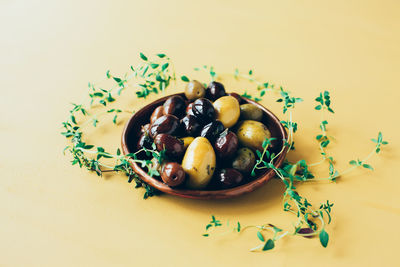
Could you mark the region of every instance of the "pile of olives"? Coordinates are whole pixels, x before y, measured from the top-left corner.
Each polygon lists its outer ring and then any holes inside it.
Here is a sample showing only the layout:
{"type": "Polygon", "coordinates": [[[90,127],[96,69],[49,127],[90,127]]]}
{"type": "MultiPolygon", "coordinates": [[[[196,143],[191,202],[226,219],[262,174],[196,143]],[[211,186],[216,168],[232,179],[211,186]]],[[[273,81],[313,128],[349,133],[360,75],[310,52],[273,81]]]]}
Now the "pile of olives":
{"type": "Polygon", "coordinates": [[[142,127],[141,134],[137,144],[137,150],[144,148],[151,149],[154,142],[158,151],[165,151],[165,160],[160,165],[154,160],[154,167],[159,170],[163,182],[169,186],[193,189],[217,190],[230,188],[247,183],[252,179],[250,174],[255,164],[255,152],[258,150],[262,151],[262,144],[265,139],[271,137],[271,133],[266,126],[262,123],[263,111],[253,104],[244,103],[241,97],[235,93],[227,94],[222,83],[214,81],[209,84],[207,88],[200,82],[193,80],[188,83],[185,89],[185,98],[177,95],[168,98],[163,104],[154,109],[150,118],[150,122],[142,127]]]}

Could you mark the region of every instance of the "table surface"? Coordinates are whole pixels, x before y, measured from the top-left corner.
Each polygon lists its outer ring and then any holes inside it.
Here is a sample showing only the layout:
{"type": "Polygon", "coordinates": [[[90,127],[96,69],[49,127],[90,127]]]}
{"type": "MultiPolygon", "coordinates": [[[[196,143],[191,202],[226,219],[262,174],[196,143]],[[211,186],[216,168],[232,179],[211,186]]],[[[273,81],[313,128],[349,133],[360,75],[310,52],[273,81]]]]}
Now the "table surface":
{"type": "MultiPolygon", "coordinates": [[[[0,169],[0,236],[1,266],[219,266],[294,266],[392,266],[399,265],[398,251],[400,234],[399,154],[398,115],[400,59],[400,3],[396,1],[152,1],[6,1],[0,3],[1,40],[0,44],[1,64],[0,169]],[[317,239],[310,240],[299,237],[284,238],[273,251],[252,254],[248,249],[260,244],[253,229],[239,234],[221,235],[217,233],[208,238],[201,237],[212,213],[224,221],[240,222],[244,225],[268,223],[289,227],[295,218],[282,210],[281,201],[283,185],[276,179],[255,192],[235,199],[216,201],[189,200],[167,195],[143,200],[143,189],[136,189],[121,176],[108,174],[102,178],[70,164],[71,156],[61,154],[67,142],[61,135],[61,122],[67,119],[71,102],[80,103],[86,94],[88,82],[103,82],[107,69],[118,75],[130,70],[128,66],[137,64],[139,51],[149,55],[161,52],[168,54],[174,62],[177,73],[200,79],[193,67],[212,64],[218,73],[232,73],[236,66],[245,71],[253,68],[256,78],[283,86],[306,101],[297,106],[294,117],[300,123],[296,138],[296,151],[288,157],[292,160],[303,158],[310,162],[319,160],[316,138],[320,116],[314,109],[314,99],[321,90],[330,90],[335,114],[327,116],[329,133],[336,138],[328,150],[336,159],[338,170],[346,169],[349,160],[365,156],[374,147],[370,139],[382,131],[385,139],[390,142],[381,155],[370,160],[375,170],[358,170],[339,179],[337,183],[316,183],[298,184],[298,191],[316,205],[328,199],[334,203],[333,222],[327,229],[330,235],[329,247],[322,248],[317,239]]],[[[107,123],[99,124],[97,131],[89,130],[91,139],[107,148],[118,148],[123,122],[111,129],[107,123]]],[[[282,116],[271,95],[261,102],[278,115],[282,116]]],[[[236,83],[226,81],[228,91],[255,91],[236,83]]],[[[127,93],[131,107],[137,110],[146,103],[127,93]]],[[[184,86],[179,83],[168,92],[180,92],[184,86]]],[[[317,174],[324,175],[323,170],[316,170],[317,174]]]]}

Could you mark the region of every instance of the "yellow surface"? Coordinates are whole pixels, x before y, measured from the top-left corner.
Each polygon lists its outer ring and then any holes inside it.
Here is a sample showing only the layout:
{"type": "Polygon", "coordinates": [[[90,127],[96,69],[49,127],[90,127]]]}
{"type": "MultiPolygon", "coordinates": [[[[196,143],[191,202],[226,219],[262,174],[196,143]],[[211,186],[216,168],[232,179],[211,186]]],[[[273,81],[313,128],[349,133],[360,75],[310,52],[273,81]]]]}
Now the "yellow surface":
{"type": "MultiPolygon", "coordinates": [[[[0,23],[1,27],[0,58],[1,87],[0,146],[0,266],[294,266],[390,266],[399,266],[400,200],[398,117],[400,58],[400,5],[397,1],[101,1],[0,1],[0,23]],[[381,130],[391,145],[384,149],[382,156],[371,161],[376,171],[360,170],[342,178],[335,184],[306,184],[298,186],[300,192],[315,203],[328,199],[334,202],[333,223],[327,228],[331,239],[327,249],[322,248],[317,239],[287,238],[278,243],[275,250],[265,253],[249,253],[248,249],[259,243],[253,231],[237,235],[203,238],[201,234],[211,213],[222,219],[240,220],[244,225],[270,222],[288,226],[294,218],[281,210],[282,185],[275,180],[256,192],[233,200],[217,201],[188,200],[165,195],[142,201],[143,189],[136,190],[120,176],[106,175],[103,179],[69,164],[70,157],[61,155],[66,142],[60,134],[60,122],[66,118],[71,102],[80,102],[87,91],[87,81],[101,81],[107,69],[119,75],[136,63],[139,51],[148,53],[165,52],[173,59],[178,72],[196,78],[193,67],[212,63],[218,72],[232,72],[235,66],[245,70],[254,67],[256,76],[282,85],[306,100],[298,108],[294,119],[301,124],[296,143],[297,151],[290,159],[305,158],[311,162],[319,158],[314,137],[318,131],[319,114],[313,110],[315,96],[323,89],[331,89],[335,114],[328,117],[330,133],[338,138],[330,150],[336,157],[339,169],[345,168],[348,160],[366,155],[374,145],[368,140],[381,130]]],[[[99,126],[100,136],[96,141],[109,148],[118,146],[122,125],[113,130],[99,126]]],[[[241,86],[229,82],[227,90],[244,90],[241,86]]],[[[131,101],[136,108],[143,106],[132,96],[131,101]]],[[[262,103],[269,106],[273,99],[267,99],[262,103]]],[[[181,86],[170,91],[181,91],[181,86]]],[[[280,111],[272,105],[272,111],[280,111]]]]}

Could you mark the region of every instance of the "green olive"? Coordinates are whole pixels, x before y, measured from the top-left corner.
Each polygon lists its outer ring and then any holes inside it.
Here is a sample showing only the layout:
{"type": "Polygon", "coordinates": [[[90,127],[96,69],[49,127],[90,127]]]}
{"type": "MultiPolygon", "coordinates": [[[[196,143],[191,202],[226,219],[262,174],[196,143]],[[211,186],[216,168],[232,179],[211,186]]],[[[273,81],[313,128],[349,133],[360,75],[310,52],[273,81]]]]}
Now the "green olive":
{"type": "Polygon", "coordinates": [[[188,174],[189,178],[187,179],[186,186],[193,189],[201,189],[207,186],[210,180],[213,175],[216,165],[216,156],[212,146],[210,142],[206,138],[202,137],[196,137],[190,144],[187,149],[182,162],[182,166],[185,172],[188,174]]]}
{"type": "Polygon", "coordinates": [[[263,111],[259,108],[252,104],[244,104],[240,105],[240,119],[243,120],[250,120],[261,121],[263,116],[263,111]]]}
{"type": "Polygon", "coordinates": [[[191,80],[187,85],[185,89],[185,95],[188,100],[193,100],[204,97],[205,93],[205,89],[203,85],[204,84],[202,84],[196,80],[191,80]]]}
{"type": "Polygon", "coordinates": [[[267,127],[262,123],[257,121],[251,120],[246,120],[240,122],[237,128],[237,132],[236,133],[238,137],[239,142],[242,146],[251,148],[255,151],[258,150],[263,151],[262,145],[263,141],[267,138],[271,138],[271,134],[267,127]]]}
{"type": "Polygon", "coordinates": [[[186,148],[193,142],[194,138],[195,137],[188,136],[186,137],[180,138],[183,142],[184,149],[188,149],[186,148]]]}
{"type": "Polygon", "coordinates": [[[240,149],[239,149],[236,156],[232,162],[232,167],[237,170],[244,174],[249,174],[252,170],[255,164],[255,156],[252,150],[248,148],[242,148],[240,149]]]}
{"type": "Polygon", "coordinates": [[[219,98],[213,103],[213,104],[215,111],[216,109],[217,115],[217,120],[221,121],[225,128],[228,128],[234,126],[238,120],[240,115],[240,108],[239,103],[235,97],[231,96],[224,96],[219,98]]]}

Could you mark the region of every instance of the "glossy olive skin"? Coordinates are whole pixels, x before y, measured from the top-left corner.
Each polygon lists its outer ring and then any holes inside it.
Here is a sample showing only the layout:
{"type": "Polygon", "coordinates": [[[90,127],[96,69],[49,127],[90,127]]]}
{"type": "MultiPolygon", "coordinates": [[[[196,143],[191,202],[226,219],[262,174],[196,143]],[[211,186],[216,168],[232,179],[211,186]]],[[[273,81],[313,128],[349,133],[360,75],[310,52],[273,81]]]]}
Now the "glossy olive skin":
{"type": "Polygon", "coordinates": [[[192,143],[195,138],[190,136],[186,137],[180,138],[183,142],[184,148],[186,150],[188,146],[192,143]]]}
{"type": "Polygon", "coordinates": [[[141,127],[141,131],[140,132],[141,134],[145,133],[149,134],[149,132],[151,124],[149,123],[147,124],[146,124],[141,127]]]}
{"type": "Polygon", "coordinates": [[[244,174],[250,174],[255,164],[255,155],[251,149],[247,148],[242,148],[237,151],[237,156],[233,159],[232,163],[232,167],[237,170],[244,174]]]}
{"type": "Polygon", "coordinates": [[[224,127],[222,123],[220,121],[216,120],[212,122],[211,122],[204,126],[202,130],[201,131],[200,136],[207,138],[210,142],[214,142],[215,139],[224,131],[224,127]]]}
{"type": "Polygon", "coordinates": [[[213,179],[216,179],[216,181],[213,181],[213,184],[216,188],[227,189],[235,187],[239,185],[243,182],[243,175],[238,170],[231,168],[227,168],[219,171],[213,179]]]}
{"type": "Polygon", "coordinates": [[[150,137],[148,133],[143,133],[139,138],[137,144],[137,150],[144,149],[142,148],[151,149],[152,147],[153,141],[151,137],[150,137]]]}
{"type": "Polygon", "coordinates": [[[193,105],[193,103],[189,103],[186,108],[186,113],[187,115],[191,115],[194,116],[193,109],[192,111],[193,105]]]}
{"type": "Polygon", "coordinates": [[[174,187],[182,184],[185,180],[186,175],[181,165],[175,162],[168,162],[170,163],[166,163],[163,167],[163,170],[161,174],[161,177],[164,183],[171,187],[174,187]]]}
{"type": "Polygon", "coordinates": [[[263,116],[263,111],[259,108],[252,104],[243,104],[241,105],[240,106],[240,120],[250,120],[261,121],[263,116]]]}
{"type": "Polygon", "coordinates": [[[244,102],[242,98],[238,93],[232,92],[233,93],[228,93],[229,96],[232,96],[240,103],[238,104],[242,104],[244,102]]]}
{"type": "Polygon", "coordinates": [[[164,115],[174,115],[180,118],[185,115],[186,108],[186,104],[184,99],[180,96],[171,96],[165,101],[163,106],[164,110],[164,115]]]}
{"type": "Polygon", "coordinates": [[[232,157],[233,157],[237,150],[238,146],[238,139],[235,133],[231,132],[227,132],[226,134],[222,133],[216,140],[214,146],[217,157],[221,159],[228,159],[232,157]]]}
{"type": "Polygon", "coordinates": [[[188,136],[197,136],[201,129],[202,129],[202,125],[201,125],[196,117],[191,115],[188,115],[181,119],[181,124],[183,129],[188,136]]]}
{"type": "Polygon", "coordinates": [[[172,115],[164,115],[159,118],[153,123],[152,124],[150,128],[150,136],[154,138],[157,134],[164,133],[174,135],[178,135],[180,130],[180,124],[179,120],[176,116],[172,115]]]}
{"type": "Polygon", "coordinates": [[[196,116],[200,121],[209,122],[214,120],[216,116],[216,112],[213,105],[209,100],[204,98],[200,98],[193,102],[192,111],[194,116],[196,116]]]}
{"type": "Polygon", "coordinates": [[[187,86],[186,84],[185,92],[184,92],[187,99],[192,100],[198,99],[199,98],[203,98],[205,95],[205,90],[204,86],[200,82],[196,80],[191,80],[193,81],[188,82],[187,86]]]}
{"type": "Polygon", "coordinates": [[[239,142],[242,146],[251,148],[255,151],[257,150],[262,151],[263,149],[262,144],[265,139],[271,137],[271,134],[267,127],[262,123],[257,121],[251,120],[244,120],[239,123],[236,133],[238,137],[239,142]]]}
{"type": "Polygon", "coordinates": [[[216,100],[213,104],[215,111],[216,109],[217,116],[217,120],[221,121],[223,123],[224,127],[229,128],[235,125],[239,118],[240,114],[240,107],[239,103],[234,97],[230,96],[223,96],[216,100]]]}
{"type": "Polygon", "coordinates": [[[206,187],[210,181],[214,173],[216,165],[216,158],[214,150],[210,142],[206,138],[202,137],[196,137],[191,143],[187,149],[183,158],[182,163],[183,170],[188,174],[188,178],[186,182],[186,187],[194,189],[201,189],[206,187]]]}
{"type": "Polygon", "coordinates": [[[151,124],[153,123],[159,118],[164,115],[164,107],[162,106],[158,106],[153,112],[150,118],[150,122],[151,124]]]}
{"type": "Polygon", "coordinates": [[[209,100],[214,101],[221,97],[226,95],[226,92],[223,84],[219,83],[220,82],[212,81],[208,86],[206,90],[206,98],[211,99],[209,100]]]}
{"type": "Polygon", "coordinates": [[[157,134],[156,138],[155,136],[154,142],[158,151],[161,151],[165,149],[165,153],[167,157],[172,158],[179,158],[183,156],[185,150],[184,149],[184,145],[183,141],[171,135],[167,134],[157,134]]]}

